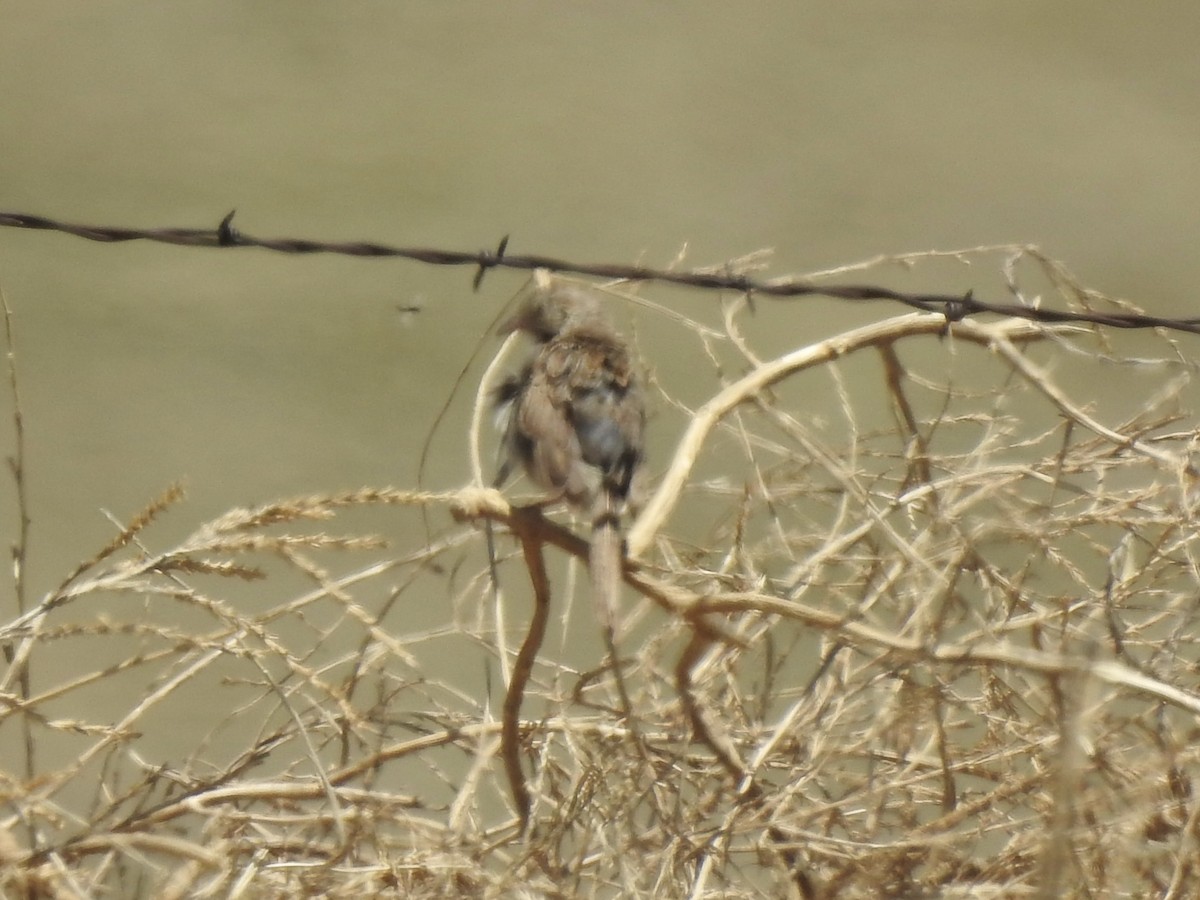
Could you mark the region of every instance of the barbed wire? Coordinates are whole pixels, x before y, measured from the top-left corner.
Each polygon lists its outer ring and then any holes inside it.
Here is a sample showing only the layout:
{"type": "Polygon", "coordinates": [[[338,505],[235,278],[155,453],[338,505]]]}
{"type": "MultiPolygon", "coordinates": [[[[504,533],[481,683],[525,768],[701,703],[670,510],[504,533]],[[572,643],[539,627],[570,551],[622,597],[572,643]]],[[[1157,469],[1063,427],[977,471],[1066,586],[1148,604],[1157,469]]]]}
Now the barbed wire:
{"type": "Polygon", "coordinates": [[[234,211],[226,215],[216,228],[164,228],[142,229],[74,224],[32,214],[0,211],[0,226],[59,232],[94,241],[111,243],[144,240],[181,246],[220,248],[253,247],[295,255],[323,253],[372,258],[402,258],[431,265],[476,267],[473,286],[477,290],[486,271],[495,268],[522,270],[541,269],[617,280],[666,283],[707,290],[731,290],[754,297],[786,298],[820,296],[849,301],[892,301],[922,311],[943,313],[949,323],[973,314],[987,313],[1047,323],[1093,324],[1125,329],[1159,328],[1200,335],[1200,318],[1177,319],[1132,312],[1077,311],[982,301],[969,291],[964,294],[915,293],[899,291],[877,285],[855,284],[831,285],[791,278],[760,280],[729,269],[675,271],[635,265],[583,263],[541,255],[507,253],[509,235],[500,240],[496,250],[471,252],[417,247],[400,247],[371,241],[331,242],[292,238],[256,238],[232,226],[234,211]]]}

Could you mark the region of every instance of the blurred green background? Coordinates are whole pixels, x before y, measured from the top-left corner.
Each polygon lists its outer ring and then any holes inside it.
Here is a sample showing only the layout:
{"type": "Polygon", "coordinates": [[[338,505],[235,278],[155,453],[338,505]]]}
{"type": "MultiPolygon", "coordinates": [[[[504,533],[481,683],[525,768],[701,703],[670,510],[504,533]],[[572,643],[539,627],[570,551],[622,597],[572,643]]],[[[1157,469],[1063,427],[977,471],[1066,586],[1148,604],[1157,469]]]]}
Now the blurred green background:
{"type": "MultiPolygon", "coordinates": [[[[1085,2],[787,2],[421,3],[310,0],[0,3],[0,208],[104,225],[209,227],[236,206],[238,226],[255,235],[367,240],[470,250],[493,247],[508,232],[511,250],[601,262],[670,263],[686,244],[686,265],[710,265],[767,246],[776,250],[769,276],[832,267],[882,253],[1036,241],[1095,288],[1134,299],[1157,314],[1194,315],[1200,227],[1200,7],[1181,0],[1144,5],[1085,2]]],[[[126,518],[174,479],[187,478],[190,506],[173,514],[166,533],[181,533],[232,505],[369,484],[414,485],[418,449],[477,342],[493,343],[487,325],[524,276],[494,271],[472,296],[469,271],[407,263],[133,244],[104,245],[50,233],[0,229],[0,278],[15,316],[28,448],[28,486],[33,524],[30,589],[35,598],[114,534],[101,509],[126,518]],[[424,310],[406,320],[396,309],[412,303],[424,310]]],[[[777,346],[800,345],[854,321],[897,313],[883,304],[856,310],[818,299],[769,309],[777,346]]],[[[456,486],[469,478],[463,441],[469,396],[461,396],[436,439],[430,486],[456,486]]],[[[892,287],[952,291],[991,284],[995,275],[959,268],[943,282],[894,269],[892,287]]],[[[663,373],[686,372],[698,350],[693,342],[651,360],[663,373]]],[[[10,479],[0,489],[5,541],[16,526],[10,479]]],[[[665,291],[656,297],[700,310],[712,297],[665,291]]],[[[655,440],[666,448],[675,424],[662,419],[655,440]]],[[[7,451],[12,421],[0,415],[7,451]]]]}

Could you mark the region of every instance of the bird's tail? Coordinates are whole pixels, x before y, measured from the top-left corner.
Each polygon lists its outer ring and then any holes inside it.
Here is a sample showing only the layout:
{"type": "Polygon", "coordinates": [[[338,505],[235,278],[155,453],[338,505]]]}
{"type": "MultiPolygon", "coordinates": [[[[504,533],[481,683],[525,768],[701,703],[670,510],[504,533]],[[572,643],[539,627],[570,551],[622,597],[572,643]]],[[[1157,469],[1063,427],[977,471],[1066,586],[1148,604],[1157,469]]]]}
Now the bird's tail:
{"type": "Polygon", "coordinates": [[[610,491],[602,490],[599,494],[593,516],[591,542],[589,552],[589,570],[594,602],[598,619],[609,634],[613,634],[620,585],[623,573],[623,555],[620,528],[619,501],[610,491]]]}
{"type": "Polygon", "coordinates": [[[623,576],[623,551],[619,515],[622,504],[618,496],[609,490],[601,490],[597,500],[589,551],[589,570],[596,615],[601,625],[615,684],[620,700],[622,713],[636,742],[637,729],[631,702],[622,671],[622,666],[616,646],[616,621],[619,589],[623,576]]]}

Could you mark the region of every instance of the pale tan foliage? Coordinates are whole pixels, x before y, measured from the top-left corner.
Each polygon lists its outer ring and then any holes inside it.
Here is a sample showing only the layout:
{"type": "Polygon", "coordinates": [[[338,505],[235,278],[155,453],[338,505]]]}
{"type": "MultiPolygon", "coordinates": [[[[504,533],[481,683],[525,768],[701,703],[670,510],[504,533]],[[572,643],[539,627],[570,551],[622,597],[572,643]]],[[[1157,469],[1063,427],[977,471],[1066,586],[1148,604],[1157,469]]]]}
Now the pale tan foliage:
{"type": "MultiPolygon", "coordinates": [[[[445,494],[381,489],[310,497],[227,513],[165,551],[149,550],[159,518],[180,499],[171,489],[54,589],[0,625],[9,665],[1,681],[0,892],[14,896],[384,896],[927,897],[1196,896],[1200,885],[1195,778],[1200,774],[1196,522],[1197,400],[1191,342],[1021,321],[946,321],[929,313],[888,318],[814,342],[818,327],[781,350],[758,346],[763,322],[796,321],[789,307],[760,303],[751,321],[740,297],[725,306],[722,329],[695,325],[696,358],[712,363],[712,390],[699,404],[660,377],[656,488],[630,533],[620,650],[634,721],[623,720],[598,636],[564,559],[586,559],[586,543],[549,519],[514,510],[476,474],[473,487],[445,494]],[[355,516],[380,524],[379,508],[410,521],[419,506],[442,531],[420,545],[383,550],[355,516]],[[529,610],[528,559],[550,616],[546,637],[518,660],[529,610]],[[198,736],[191,753],[161,751],[163,729],[192,728],[198,736]],[[496,527],[496,591],[480,524],[496,527]],[[503,526],[521,535],[523,558],[503,526]]],[[[1082,309],[1130,308],[1080,287],[1061,266],[1022,246],[940,254],[997,275],[1016,301],[1082,309]]],[[[872,267],[945,265],[931,254],[872,261],[872,267]]]]}

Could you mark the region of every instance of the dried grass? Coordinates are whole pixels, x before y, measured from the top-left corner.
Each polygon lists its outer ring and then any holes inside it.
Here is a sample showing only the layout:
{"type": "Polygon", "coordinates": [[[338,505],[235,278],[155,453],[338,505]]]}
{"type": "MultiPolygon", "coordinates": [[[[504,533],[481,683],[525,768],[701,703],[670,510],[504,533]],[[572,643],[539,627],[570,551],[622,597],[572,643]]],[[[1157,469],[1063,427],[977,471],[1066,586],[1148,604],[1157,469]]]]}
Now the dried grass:
{"type": "MultiPolygon", "coordinates": [[[[624,721],[586,605],[568,602],[575,580],[562,560],[585,558],[587,546],[566,528],[477,487],[444,494],[385,489],[309,497],[226,513],[167,551],[147,550],[157,520],[181,499],[171,488],[51,591],[0,626],[8,664],[1,679],[0,890],[6,896],[290,897],[294,896],[1021,897],[1198,896],[1200,884],[1195,778],[1200,774],[1195,458],[1197,423],[1192,363],[1162,334],[1122,352],[1099,330],[1011,321],[954,323],[923,313],[888,319],[761,361],[746,334],[744,297],[727,303],[724,333],[697,325],[693,333],[725,381],[695,409],[665,390],[659,405],[688,419],[630,538],[622,664],[636,722],[624,721]],[[319,531],[379,505],[458,520],[423,546],[383,554],[372,535],[319,531]],[[544,640],[528,640],[528,568],[548,565],[539,597],[551,622],[544,640]],[[1126,411],[1105,383],[1143,383],[1145,401],[1126,411]],[[480,524],[497,526],[496,590],[480,524]],[[173,731],[197,735],[190,753],[160,750],[173,731]]],[[[1028,303],[1026,281],[1072,309],[1129,308],[1086,289],[1031,248],[991,248],[955,255],[999,271],[1015,299],[1028,303]]]]}

